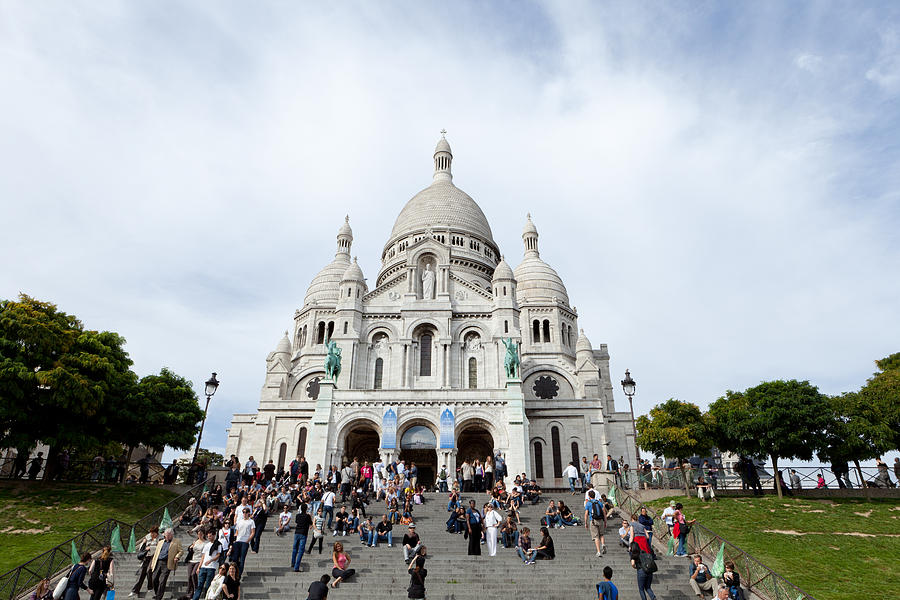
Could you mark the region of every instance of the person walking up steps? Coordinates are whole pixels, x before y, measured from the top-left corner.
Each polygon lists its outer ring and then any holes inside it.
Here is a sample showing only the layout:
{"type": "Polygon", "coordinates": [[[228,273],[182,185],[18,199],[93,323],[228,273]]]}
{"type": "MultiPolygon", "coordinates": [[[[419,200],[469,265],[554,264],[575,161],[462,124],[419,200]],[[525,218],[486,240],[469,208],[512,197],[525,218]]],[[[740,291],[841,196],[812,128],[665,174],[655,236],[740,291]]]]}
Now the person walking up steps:
{"type": "Polygon", "coordinates": [[[310,526],[312,525],[312,519],[307,513],[307,503],[302,503],[296,517],[295,530],[291,562],[291,566],[295,572],[299,572],[302,558],[305,551],[305,546],[310,526]]]}
{"type": "Polygon", "coordinates": [[[588,490],[588,500],[585,506],[585,528],[589,530],[595,545],[597,558],[606,553],[606,547],[603,533],[607,525],[605,511],[601,502],[595,498],[595,490],[588,490]]]}
{"type": "Polygon", "coordinates": [[[618,600],[618,592],[617,588],[611,581],[613,571],[611,567],[605,565],[603,572],[604,580],[597,584],[598,600],[618,600]]]}

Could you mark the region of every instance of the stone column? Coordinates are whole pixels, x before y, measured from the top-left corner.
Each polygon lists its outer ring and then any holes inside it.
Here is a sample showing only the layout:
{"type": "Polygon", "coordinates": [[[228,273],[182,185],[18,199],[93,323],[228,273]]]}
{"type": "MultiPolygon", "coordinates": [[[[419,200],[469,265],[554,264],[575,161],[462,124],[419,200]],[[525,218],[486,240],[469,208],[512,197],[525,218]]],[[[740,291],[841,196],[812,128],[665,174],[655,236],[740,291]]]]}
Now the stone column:
{"type": "Polygon", "coordinates": [[[325,464],[328,457],[327,453],[329,448],[330,426],[333,396],[336,384],[330,380],[321,380],[320,385],[320,390],[307,439],[306,454],[307,461],[313,464],[320,463],[325,464]]]}
{"type": "Polygon", "coordinates": [[[508,472],[512,474],[524,472],[533,477],[530,461],[529,444],[529,425],[524,408],[524,396],[522,390],[522,381],[518,379],[507,379],[506,384],[506,396],[507,400],[506,415],[509,444],[505,458],[508,472]]]}

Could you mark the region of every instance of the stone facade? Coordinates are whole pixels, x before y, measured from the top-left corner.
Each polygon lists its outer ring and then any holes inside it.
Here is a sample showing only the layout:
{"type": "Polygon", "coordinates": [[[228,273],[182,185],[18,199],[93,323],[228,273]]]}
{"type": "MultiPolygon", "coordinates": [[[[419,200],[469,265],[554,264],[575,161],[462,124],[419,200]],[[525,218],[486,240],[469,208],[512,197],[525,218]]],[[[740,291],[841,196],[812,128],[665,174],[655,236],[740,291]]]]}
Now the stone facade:
{"type": "Polygon", "coordinates": [[[295,312],[293,326],[267,358],[265,380],[256,414],[234,414],[228,433],[227,452],[282,466],[301,453],[314,465],[340,464],[347,460],[402,457],[415,461],[430,477],[441,464],[452,469],[465,458],[484,458],[490,452],[504,453],[511,474],[525,472],[546,486],[554,485],[568,461],[595,453],[615,455],[634,465],[630,413],[615,411],[607,347],[593,348],[577,324],[578,315],[558,274],[539,257],[538,232],[529,215],[523,232],[524,256],[516,270],[509,268],[492,237],[490,225],[475,201],[452,183],[450,146],[442,136],[435,151],[433,183],[413,197],[401,211],[382,253],[382,266],[371,291],[356,260],[350,258],[353,236],[348,217],[338,231],[336,257],[312,279],[302,307],[295,312]],[[334,382],[325,379],[326,340],[333,339],[342,350],[342,370],[334,382]],[[508,379],[504,368],[505,338],[517,342],[521,361],[519,378],[508,379]]]}

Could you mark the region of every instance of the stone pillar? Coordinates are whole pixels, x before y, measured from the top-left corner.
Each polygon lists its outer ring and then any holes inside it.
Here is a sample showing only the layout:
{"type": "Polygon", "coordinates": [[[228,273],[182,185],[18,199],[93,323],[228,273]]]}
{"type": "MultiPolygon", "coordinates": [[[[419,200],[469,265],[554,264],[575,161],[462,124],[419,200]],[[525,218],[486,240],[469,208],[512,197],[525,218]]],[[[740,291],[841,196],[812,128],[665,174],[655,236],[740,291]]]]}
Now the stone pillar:
{"type": "Polygon", "coordinates": [[[513,474],[524,472],[533,477],[530,461],[529,446],[529,426],[524,407],[524,396],[522,390],[522,381],[518,379],[508,379],[506,383],[506,390],[507,406],[506,415],[509,444],[505,457],[508,473],[513,474]]]}
{"type": "Polygon", "coordinates": [[[321,380],[320,385],[320,391],[316,403],[316,407],[308,433],[306,452],[307,461],[313,465],[317,463],[325,464],[328,458],[327,453],[329,447],[330,427],[332,404],[335,387],[334,380],[321,380]]]}

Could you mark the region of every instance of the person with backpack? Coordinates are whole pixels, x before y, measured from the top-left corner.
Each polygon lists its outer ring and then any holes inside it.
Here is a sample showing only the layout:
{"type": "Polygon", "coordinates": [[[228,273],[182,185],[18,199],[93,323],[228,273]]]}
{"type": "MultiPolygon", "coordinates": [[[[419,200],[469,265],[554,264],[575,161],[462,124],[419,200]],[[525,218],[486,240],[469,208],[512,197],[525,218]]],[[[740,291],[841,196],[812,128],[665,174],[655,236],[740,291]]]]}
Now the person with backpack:
{"type": "Polygon", "coordinates": [[[447,483],[449,476],[446,465],[442,465],[442,467],[438,475],[438,481],[440,493],[448,493],[448,485],[447,483]]]}
{"type": "Polygon", "coordinates": [[[618,591],[616,586],[612,583],[611,579],[613,574],[613,569],[609,566],[604,566],[603,573],[604,580],[597,584],[598,600],[618,600],[618,591]]]}
{"type": "Polygon", "coordinates": [[[638,591],[642,600],[656,600],[656,597],[651,588],[653,577],[653,573],[657,571],[657,567],[653,553],[645,551],[637,542],[632,542],[630,546],[630,557],[632,567],[636,570],[638,591]]]}
{"type": "Polygon", "coordinates": [[[599,557],[607,552],[603,533],[607,526],[606,515],[605,511],[600,501],[596,499],[594,490],[588,490],[588,500],[585,504],[585,513],[584,518],[585,524],[585,528],[589,530],[596,548],[596,556],[599,557]]]}

